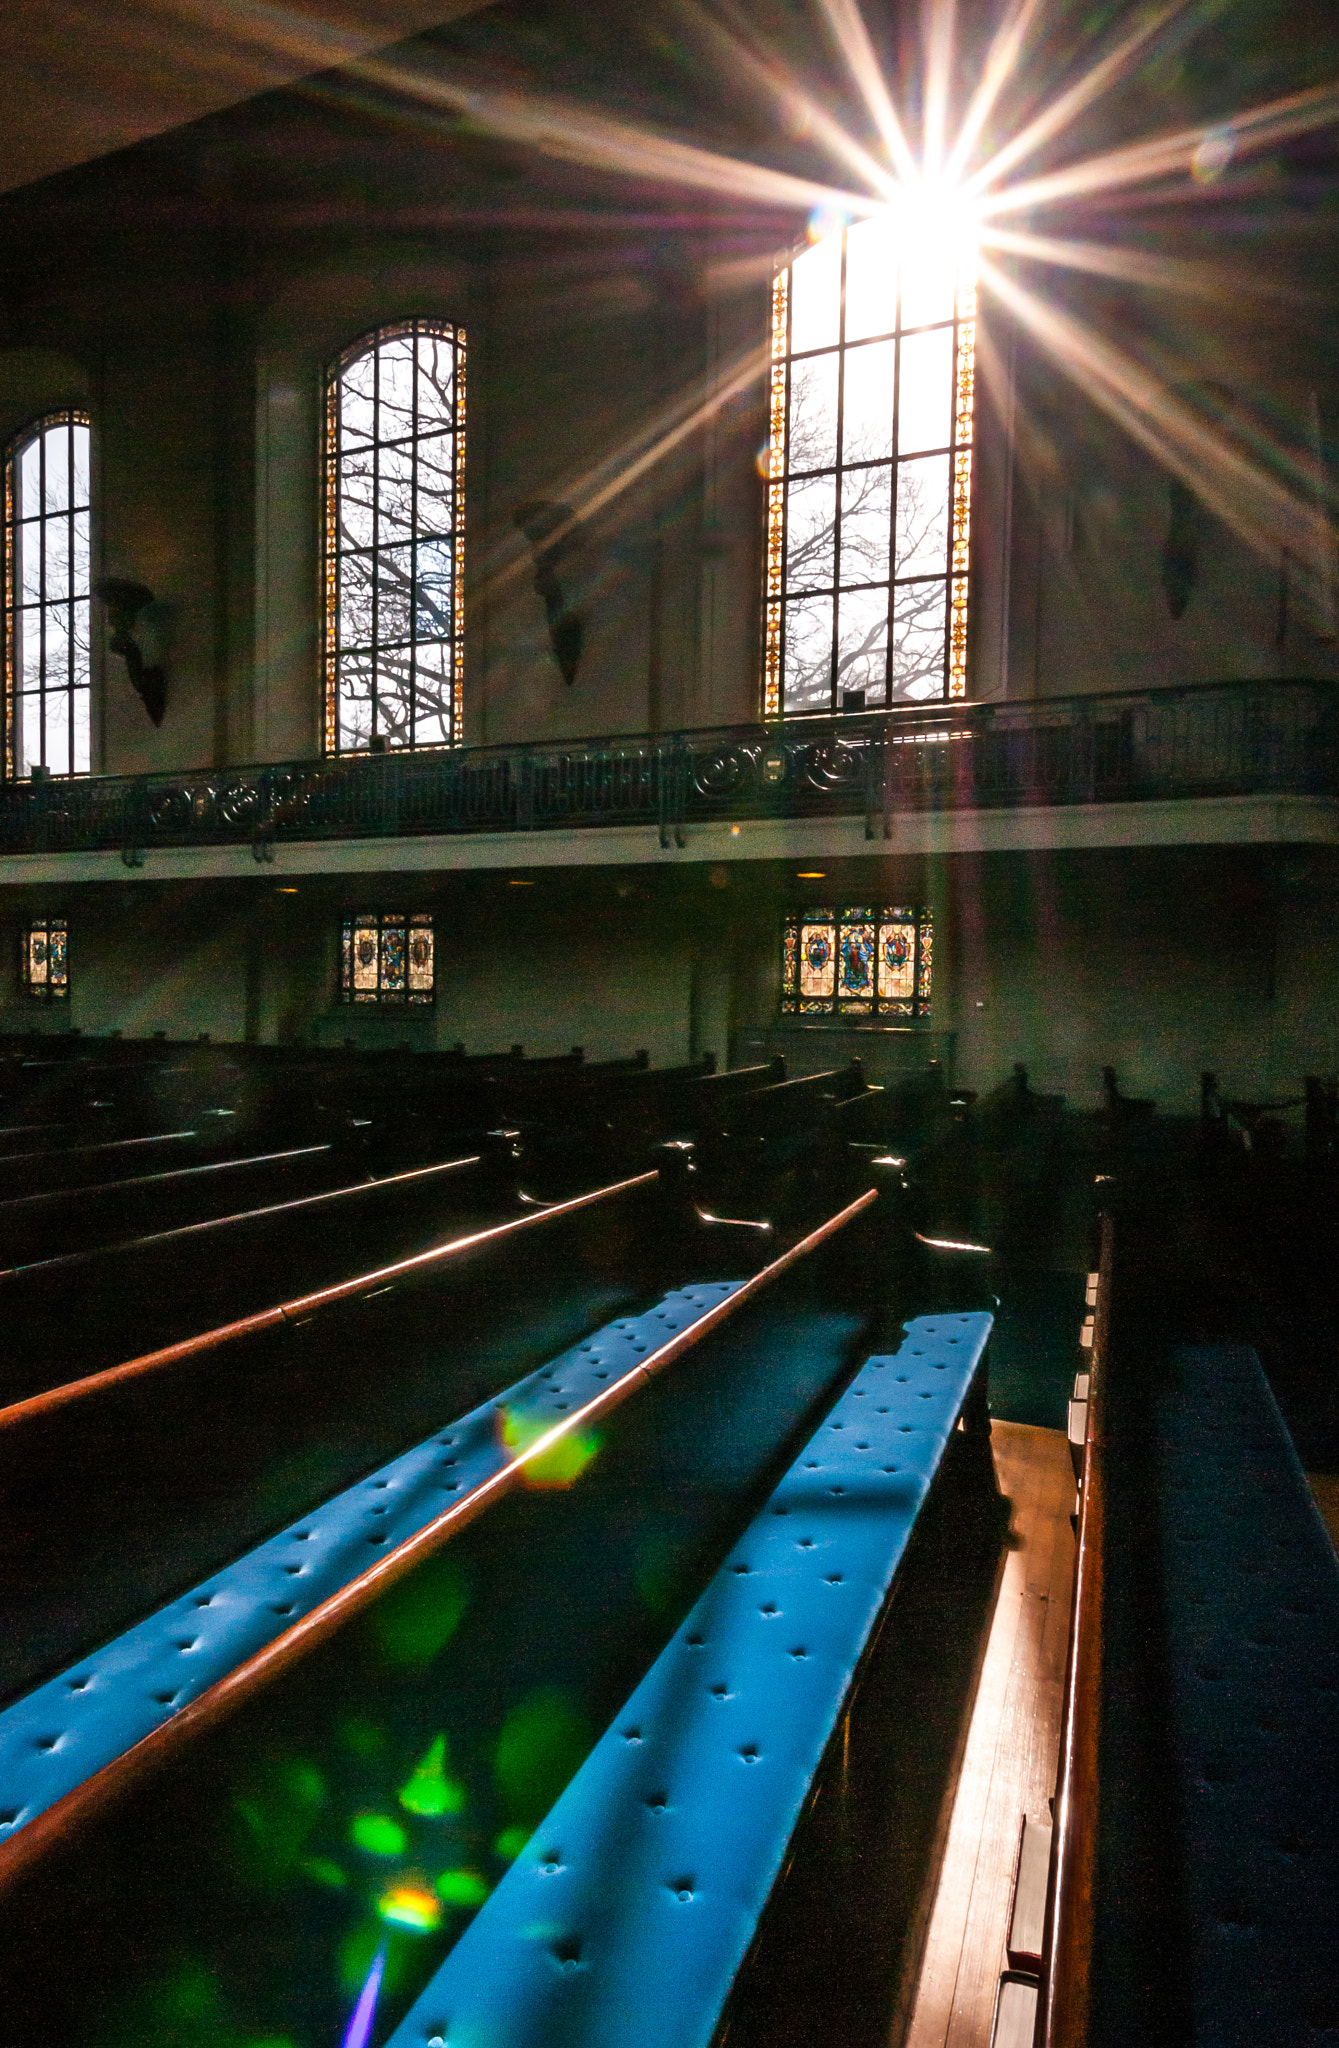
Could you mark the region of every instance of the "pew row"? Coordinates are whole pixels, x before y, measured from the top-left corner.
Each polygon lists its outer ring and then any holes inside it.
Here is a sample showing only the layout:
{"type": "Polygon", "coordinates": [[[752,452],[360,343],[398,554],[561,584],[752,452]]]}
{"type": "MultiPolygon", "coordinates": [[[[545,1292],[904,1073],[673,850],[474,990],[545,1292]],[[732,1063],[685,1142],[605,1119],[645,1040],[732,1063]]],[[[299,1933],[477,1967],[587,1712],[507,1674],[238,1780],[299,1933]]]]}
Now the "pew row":
{"type": "Polygon", "coordinates": [[[1167,1673],[1188,1942],[1188,1998],[1199,2038],[1262,2048],[1320,2038],[1319,2015],[1335,2013],[1339,1886],[1339,1567],[1279,1408],[1254,1351],[1240,1344],[1174,1350],[1151,1416],[1160,1497],[1167,1673]]]}
{"type": "Polygon", "coordinates": [[[810,1789],[956,1424],[988,1432],[985,1353],[993,1318],[976,1313],[915,1319],[896,1355],[871,1357],[856,1375],[389,2042],[386,2048],[540,2048],[707,2048],[754,1934],[810,1789]]]}
{"type": "Polygon", "coordinates": [[[641,1317],[620,1319],[381,1468],[0,1713],[0,1888],[25,1868],[79,1819],[114,1797],[177,1744],[213,1722],[334,1629],[519,1482],[537,1462],[579,1442],[579,1429],[605,1414],[876,1201],[870,1189],[747,1280],[711,1282],[673,1292],[641,1317]]]}

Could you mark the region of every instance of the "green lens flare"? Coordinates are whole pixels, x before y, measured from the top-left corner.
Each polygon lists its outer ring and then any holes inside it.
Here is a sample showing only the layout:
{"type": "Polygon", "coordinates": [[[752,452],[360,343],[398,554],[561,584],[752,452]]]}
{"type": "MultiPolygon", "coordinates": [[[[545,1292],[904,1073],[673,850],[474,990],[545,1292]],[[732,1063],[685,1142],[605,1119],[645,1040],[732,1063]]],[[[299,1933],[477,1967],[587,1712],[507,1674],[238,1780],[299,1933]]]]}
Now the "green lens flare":
{"type": "Polygon", "coordinates": [[[445,1872],[438,1878],[435,1887],[438,1897],[448,1906],[472,1909],[482,1904],[489,1895],[491,1887],[479,1873],[468,1869],[458,1869],[445,1872]]]}
{"type": "Polygon", "coordinates": [[[506,1716],[495,1753],[493,1770],[506,1813],[536,1825],[584,1759],[593,1741],[592,1730],[573,1694],[560,1687],[541,1687],[532,1692],[506,1716]]]}
{"type": "Polygon", "coordinates": [[[439,1818],[460,1812],[466,1803],[467,1794],[464,1785],[446,1774],[447,1738],[444,1733],[437,1736],[398,1795],[400,1804],[409,1812],[424,1818],[439,1818]]]}
{"type": "Polygon", "coordinates": [[[520,1855],[529,1839],[529,1832],[523,1827],[508,1827],[498,1836],[494,1844],[493,1853],[500,1859],[511,1862],[520,1855]]]}
{"type": "Polygon", "coordinates": [[[376,1602],[369,1620],[378,1645],[387,1662],[402,1668],[420,1668],[430,1663],[455,1633],[469,1605],[470,1589],[461,1564],[449,1554],[427,1562],[376,1602]]]}
{"type": "Polygon", "coordinates": [[[374,1813],[363,1813],[356,1816],[350,1825],[349,1838],[353,1845],[369,1854],[389,1857],[403,1854],[408,1843],[405,1829],[392,1818],[374,1813]]]}
{"type": "MultiPolygon", "coordinates": [[[[526,1463],[523,1475],[526,1485],[537,1489],[560,1488],[572,1485],[599,1450],[601,1440],[595,1431],[572,1430],[546,1450],[526,1463]]],[[[549,1433],[554,1426],[554,1420],[503,1410],[502,1436],[505,1446],[514,1453],[523,1453],[549,1433]]]]}

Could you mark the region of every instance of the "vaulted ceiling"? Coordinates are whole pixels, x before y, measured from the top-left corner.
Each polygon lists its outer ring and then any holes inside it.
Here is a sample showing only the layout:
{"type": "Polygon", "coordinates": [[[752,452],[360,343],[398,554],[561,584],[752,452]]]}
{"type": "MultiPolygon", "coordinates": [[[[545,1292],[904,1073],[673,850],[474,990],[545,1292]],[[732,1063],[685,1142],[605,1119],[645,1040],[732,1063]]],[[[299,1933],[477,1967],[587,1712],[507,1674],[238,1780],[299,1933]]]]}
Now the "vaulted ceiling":
{"type": "Polygon", "coordinates": [[[337,65],[487,5],[487,0],[257,0],[5,0],[0,10],[0,189],[7,191],[337,65]]]}

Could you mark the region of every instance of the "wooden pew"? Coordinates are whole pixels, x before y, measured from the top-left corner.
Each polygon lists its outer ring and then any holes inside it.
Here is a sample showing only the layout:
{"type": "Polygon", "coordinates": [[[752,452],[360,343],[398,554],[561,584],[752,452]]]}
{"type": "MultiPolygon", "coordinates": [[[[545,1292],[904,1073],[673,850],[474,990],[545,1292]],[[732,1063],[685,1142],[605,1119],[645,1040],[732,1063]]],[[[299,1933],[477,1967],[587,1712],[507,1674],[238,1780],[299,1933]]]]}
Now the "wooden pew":
{"type": "Polygon", "coordinates": [[[241,1699],[304,1654],[510,1489],[565,1440],[608,1413],[867,1210],[876,1198],[870,1190],[747,1280],[679,1288],[642,1316],[622,1319],[464,1415],[333,1499],[311,1507],[295,1524],[0,1713],[0,1886],[13,1880],[73,1825],[117,1796],[148,1767],[235,1707],[241,1699]]]}
{"type": "Polygon", "coordinates": [[[983,1363],[992,1317],[976,1314],[917,1319],[896,1354],[869,1359],[823,1422],[388,2043],[386,2048],[438,2048],[451,2039],[486,2038],[494,2048],[708,2048],[783,1861],[790,1839],[959,1417],[974,1431],[988,1430],[983,1363]]]}

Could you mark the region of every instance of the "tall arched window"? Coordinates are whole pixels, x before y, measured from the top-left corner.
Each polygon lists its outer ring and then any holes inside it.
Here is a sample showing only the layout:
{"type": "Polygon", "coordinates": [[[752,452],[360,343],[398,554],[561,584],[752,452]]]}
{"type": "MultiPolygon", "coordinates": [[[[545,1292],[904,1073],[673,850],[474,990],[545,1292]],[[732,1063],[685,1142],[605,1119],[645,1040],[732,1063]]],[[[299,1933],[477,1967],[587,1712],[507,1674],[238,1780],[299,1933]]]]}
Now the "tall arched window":
{"type": "Polygon", "coordinates": [[[5,762],[7,777],[30,777],[36,769],[63,776],[89,773],[91,742],[90,661],[90,426],[85,413],[61,410],[31,424],[10,444],[5,461],[5,762]]]}
{"type": "Polygon", "coordinates": [[[441,321],[410,320],[381,328],[345,351],[328,376],[325,419],[325,745],[328,752],[455,745],[461,737],[465,338],[462,329],[441,321]]]}
{"type": "Polygon", "coordinates": [[[827,234],[786,265],[774,282],[766,554],[764,708],[766,716],[868,709],[965,695],[972,446],[975,264],[967,238],[942,224],[909,223],[889,212],[827,234]]]}

